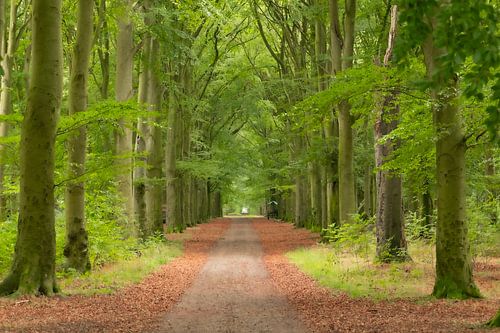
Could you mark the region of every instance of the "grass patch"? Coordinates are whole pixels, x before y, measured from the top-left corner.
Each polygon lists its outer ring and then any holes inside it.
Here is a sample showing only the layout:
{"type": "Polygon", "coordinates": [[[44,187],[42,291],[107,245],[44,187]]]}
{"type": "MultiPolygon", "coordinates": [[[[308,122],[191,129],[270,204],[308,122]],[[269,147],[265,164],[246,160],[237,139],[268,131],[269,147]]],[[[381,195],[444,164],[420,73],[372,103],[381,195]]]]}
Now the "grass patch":
{"type": "MultiPolygon", "coordinates": [[[[360,252],[358,248],[346,247],[339,247],[334,244],[328,245],[320,245],[310,248],[302,248],[287,253],[287,257],[303,271],[324,286],[335,290],[342,291],[353,297],[365,297],[376,300],[392,300],[402,298],[408,298],[418,301],[426,301],[432,299],[430,295],[434,284],[435,268],[435,249],[433,244],[418,240],[414,240],[409,245],[409,251],[412,261],[402,263],[382,264],[374,262],[375,245],[371,242],[360,252]]],[[[496,282],[500,276],[498,269],[500,265],[500,257],[478,257],[479,267],[475,269],[474,276],[482,294],[487,298],[496,299],[500,297],[500,286],[496,282]]]]}
{"type": "MultiPolygon", "coordinates": [[[[429,295],[432,287],[433,267],[432,246],[421,243],[415,251],[409,251],[414,253],[413,262],[388,264],[375,264],[371,258],[355,254],[356,252],[345,251],[326,245],[322,245],[312,248],[296,250],[288,253],[287,257],[303,271],[317,280],[320,284],[329,288],[345,292],[352,297],[366,297],[377,300],[382,300],[402,298],[422,298],[429,295]]],[[[365,250],[370,253],[375,253],[374,247],[370,246],[365,250]]]]}
{"type": "Polygon", "coordinates": [[[163,242],[150,244],[137,252],[139,256],[126,260],[121,260],[111,264],[108,264],[98,269],[83,275],[78,275],[73,272],[60,273],[59,284],[64,294],[69,295],[86,295],[109,294],[128,286],[139,282],[162,265],[166,264],[182,254],[182,241],[165,241],[163,242]]]}

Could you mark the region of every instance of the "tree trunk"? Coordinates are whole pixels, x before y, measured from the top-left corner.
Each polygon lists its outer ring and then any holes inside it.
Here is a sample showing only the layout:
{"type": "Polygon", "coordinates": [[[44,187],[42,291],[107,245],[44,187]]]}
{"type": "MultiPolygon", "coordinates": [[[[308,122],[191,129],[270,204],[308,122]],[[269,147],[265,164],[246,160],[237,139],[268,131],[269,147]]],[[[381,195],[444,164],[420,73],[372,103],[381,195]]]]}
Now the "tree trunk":
{"type": "Polygon", "coordinates": [[[177,120],[178,118],[177,113],[178,106],[173,92],[171,92],[171,100],[168,112],[167,139],[165,150],[165,166],[166,188],[166,224],[170,231],[181,227],[180,231],[182,228],[181,221],[177,221],[177,192],[176,190],[178,181],[176,171],[176,136],[177,120]]]}
{"type": "MultiPolygon", "coordinates": [[[[377,110],[375,126],[375,158],[377,170],[376,181],[378,202],[376,216],[377,244],[377,257],[379,261],[386,262],[408,260],[407,247],[404,231],[404,222],[402,192],[402,183],[401,176],[382,169],[384,163],[390,159],[398,143],[388,139],[384,142],[380,141],[398,127],[399,109],[399,105],[397,105],[397,91],[393,90],[382,96],[379,110],[377,110]]],[[[397,6],[393,6],[391,12],[391,23],[388,41],[388,45],[384,59],[384,66],[390,66],[397,29],[397,6]]]]}
{"type": "Polygon", "coordinates": [[[371,182],[373,170],[372,169],[372,164],[371,166],[368,162],[365,168],[364,187],[364,212],[366,216],[366,218],[370,218],[372,215],[372,186],[371,182]]]}
{"type": "MultiPolygon", "coordinates": [[[[139,233],[139,237],[143,239],[147,238],[150,233],[147,220],[146,186],[147,174],[146,176],[147,162],[147,155],[146,141],[149,136],[149,127],[146,120],[139,118],[137,124],[137,131],[135,148],[136,160],[134,166],[133,181],[134,214],[139,233]]],[[[138,103],[144,108],[150,108],[148,98],[151,85],[150,77],[151,75],[150,63],[151,49],[151,39],[148,33],[143,39],[143,49],[141,63],[141,71],[139,75],[139,82],[138,103]]]]}
{"type": "MultiPolygon", "coordinates": [[[[146,140],[146,149],[148,153],[147,162],[148,167],[146,172],[148,183],[146,187],[147,217],[149,228],[152,232],[161,232],[163,221],[163,187],[161,183],[163,158],[162,139],[161,129],[157,126],[150,126],[149,130],[149,134],[146,140]]],[[[162,105],[162,90],[160,84],[159,74],[160,47],[159,43],[156,39],[152,39],[151,43],[150,68],[150,78],[149,98],[149,111],[160,112],[162,105]]],[[[160,123],[160,116],[155,116],[152,120],[156,123],[160,123]]]]}
{"type": "Polygon", "coordinates": [[[339,106],[339,160],[338,165],[339,169],[338,173],[339,177],[339,214],[340,224],[352,222],[352,217],[356,210],[356,200],[354,182],[353,153],[352,122],[352,118],[350,113],[351,105],[346,101],[342,101],[339,106]]]}
{"type": "Polygon", "coordinates": [[[100,89],[101,97],[103,100],[107,100],[109,95],[110,69],[110,41],[108,25],[106,14],[107,13],[106,4],[106,0],[100,0],[98,10],[98,30],[96,33],[100,46],[97,51],[99,58],[101,70],[102,79],[100,89]]]}
{"type": "MultiPolygon", "coordinates": [[[[5,28],[5,1],[3,0],[0,3],[1,13],[0,31],[1,37],[1,65],[3,72],[1,79],[0,106],[0,116],[10,115],[12,106],[11,104],[12,72],[13,62],[17,46],[16,35],[17,31],[16,27],[17,13],[17,0],[10,0],[9,30],[7,35],[5,28]],[[6,35],[7,37],[5,42],[6,35]]],[[[0,221],[3,221],[7,216],[7,196],[4,195],[4,166],[5,168],[4,161],[4,146],[0,144],[0,221]]],[[[5,138],[8,134],[8,124],[4,122],[0,122],[0,138],[5,138]]]]}
{"type": "MultiPolygon", "coordinates": [[[[356,211],[356,202],[354,182],[352,129],[352,118],[350,112],[351,107],[348,101],[344,100],[338,106],[339,137],[338,162],[339,190],[339,220],[340,224],[352,221],[352,216],[356,211]]],[[[329,5],[329,14],[331,22],[331,46],[333,72],[336,74],[353,66],[353,57],[355,32],[354,28],[356,11],[356,0],[346,0],[345,5],[344,38],[340,29],[339,11],[338,0],[330,0],[329,5]]]]}
{"type": "Polygon", "coordinates": [[[28,96],[27,108],[21,131],[20,174],[20,206],[17,238],[13,263],[10,273],[0,285],[0,295],[13,293],[22,294],[39,294],[50,295],[57,291],[55,271],[55,234],[54,189],[55,140],[58,117],[61,106],[63,65],[61,30],[61,0],[34,0],[32,5],[33,57],[31,72],[31,85],[28,96]]]}
{"type": "MultiPolygon", "coordinates": [[[[133,60],[134,50],[133,43],[132,22],[130,18],[131,4],[131,0],[122,0],[123,9],[124,13],[118,15],[118,31],[116,51],[116,100],[119,102],[125,102],[130,100],[133,95],[133,60]]],[[[124,203],[124,210],[126,219],[125,224],[126,229],[132,235],[136,233],[136,229],[134,225],[134,207],[132,181],[132,158],[131,156],[133,149],[132,131],[124,118],[119,121],[119,129],[115,131],[117,161],[116,166],[118,170],[117,174],[118,190],[124,203]]]]}
{"type": "MultiPolygon", "coordinates": [[[[85,169],[86,145],[86,128],[82,126],[71,133],[67,143],[68,155],[68,174],[69,182],[66,189],[65,204],[66,226],[66,242],[64,250],[67,266],[81,272],[90,271],[90,263],[88,249],[88,237],[85,225],[85,193],[83,180],[79,179],[83,176],[85,169]]],[[[69,96],[69,114],[72,115],[87,110],[87,86],[90,55],[92,46],[93,24],[93,0],[79,0],[78,13],[77,34],[73,52],[69,96]]]]}
{"type": "Polygon", "coordinates": [[[434,119],[434,124],[437,136],[436,147],[437,195],[436,256],[436,277],[433,295],[439,298],[460,298],[479,297],[480,293],[473,280],[466,214],[465,171],[465,140],[459,106],[458,87],[458,78],[443,79],[435,75],[440,75],[439,68],[439,57],[446,51],[435,47],[432,34],[430,34],[423,44],[424,58],[428,77],[440,85],[432,90],[434,119]]]}
{"type": "Polygon", "coordinates": [[[399,261],[408,259],[407,250],[407,245],[404,232],[404,222],[402,192],[402,182],[401,177],[381,168],[385,162],[389,160],[394,150],[395,142],[388,140],[382,143],[380,141],[384,136],[388,135],[397,128],[399,111],[399,106],[395,104],[395,96],[390,92],[384,99],[378,112],[375,127],[375,138],[376,142],[375,151],[375,156],[377,171],[376,179],[378,202],[376,214],[377,246],[377,259],[383,262],[399,261]]]}

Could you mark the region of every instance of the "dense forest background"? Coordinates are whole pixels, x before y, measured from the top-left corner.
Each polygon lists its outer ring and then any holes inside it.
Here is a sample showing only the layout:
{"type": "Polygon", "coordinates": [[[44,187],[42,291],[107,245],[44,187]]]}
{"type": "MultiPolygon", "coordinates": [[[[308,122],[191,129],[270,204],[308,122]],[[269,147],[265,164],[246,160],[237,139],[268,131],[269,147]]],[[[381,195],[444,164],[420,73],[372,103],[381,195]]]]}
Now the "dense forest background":
{"type": "Polygon", "coordinates": [[[321,233],[326,243],[360,239],[374,245],[372,256],[383,262],[411,260],[407,242],[424,242],[436,246],[436,269],[435,296],[461,298],[480,296],[472,276],[472,259],[482,256],[500,256],[500,194],[499,153],[500,93],[498,7],[493,1],[456,1],[290,0],[214,1],[0,0],[1,95],[0,100],[0,265],[0,294],[19,293],[51,294],[57,290],[55,272],[84,272],[114,261],[134,256],[142,248],[161,241],[163,232],[177,232],[223,214],[237,213],[246,205],[256,214],[266,214],[321,233]]]}

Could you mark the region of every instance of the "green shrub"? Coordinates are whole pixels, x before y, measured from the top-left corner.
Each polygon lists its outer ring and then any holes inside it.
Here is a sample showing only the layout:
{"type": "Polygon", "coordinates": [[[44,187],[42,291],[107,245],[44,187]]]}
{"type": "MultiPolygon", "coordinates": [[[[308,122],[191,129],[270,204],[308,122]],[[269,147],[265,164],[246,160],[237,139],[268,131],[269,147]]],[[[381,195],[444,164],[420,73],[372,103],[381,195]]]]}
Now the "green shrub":
{"type": "Polygon", "coordinates": [[[324,239],[338,249],[347,249],[354,254],[365,258],[372,255],[371,248],[375,240],[374,229],[374,217],[368,219],[364,218],[359,215],[355,215],[353,218],[353,222],[344,224],[339,227],[333,224],[326,229],[323,230],[324,239]]]}
{"type": "Polygon", "coordinates": [[[14,250],[15,242],[17,235],[17,218],[12,218],[0,223],[0,277],[4,276],[8,271],[11,265],[14,250]]]}

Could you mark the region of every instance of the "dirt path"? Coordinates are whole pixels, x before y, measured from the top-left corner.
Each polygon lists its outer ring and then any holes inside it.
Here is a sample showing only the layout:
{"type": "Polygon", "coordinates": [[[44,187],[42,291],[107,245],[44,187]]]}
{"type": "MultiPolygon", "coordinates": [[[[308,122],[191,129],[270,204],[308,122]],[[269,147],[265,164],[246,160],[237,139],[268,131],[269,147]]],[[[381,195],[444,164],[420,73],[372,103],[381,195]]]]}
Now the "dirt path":
{"type": "Polygon", "coordinates": [[[167,315],[164,322],[162,332],[279,332],[285,333],[306,332],[306,328],[299,320],[296,312],[287,302],[285,297],[275,288],[262,260],[262,251],[259,238],[251,223],[251,219],[234,219],[229,229],[210,254],[207,262],[193,284],[186,292],[182,298],[167,315]]]}

